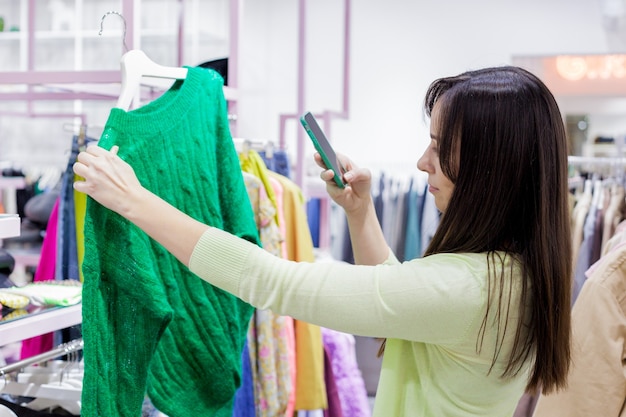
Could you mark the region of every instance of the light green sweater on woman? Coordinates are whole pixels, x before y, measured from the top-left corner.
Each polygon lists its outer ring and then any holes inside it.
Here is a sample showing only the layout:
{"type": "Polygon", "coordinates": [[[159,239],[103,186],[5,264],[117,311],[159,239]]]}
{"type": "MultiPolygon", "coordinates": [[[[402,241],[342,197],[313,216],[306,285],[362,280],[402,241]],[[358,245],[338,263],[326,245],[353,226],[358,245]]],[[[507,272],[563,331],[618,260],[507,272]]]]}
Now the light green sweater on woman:
{"type": "MultiPolygon", "coordinates": [[[[375,417],[450,417],[465,416],[498,417],[512,416],[527,383],[528,363],[515,377],[504,379],[500,377],[508,360],[518,320],[519,285],[513,284],[507,328],[500,353],[493,369],[489,372],[496,343],[496,329],[491,315],[486,328],[481,350],[477,353],[477,343],[487,304],[487,256],[483,254],[438,254],[400,264],[392,254],[384,264],[376,266],[358,266],[341,263],[296,263],[283,260],[225,232],[213,228],[208,230],[198,242],[190,260],[190,269],[206,281],[236,295],[254,306],[326,327],[357,335],[388,338],[384,356],[374,411],[375,417]]],[[[504,269],[514,276],[506,282],[520,279],[520,268],[507,256],[504,269]]]]}

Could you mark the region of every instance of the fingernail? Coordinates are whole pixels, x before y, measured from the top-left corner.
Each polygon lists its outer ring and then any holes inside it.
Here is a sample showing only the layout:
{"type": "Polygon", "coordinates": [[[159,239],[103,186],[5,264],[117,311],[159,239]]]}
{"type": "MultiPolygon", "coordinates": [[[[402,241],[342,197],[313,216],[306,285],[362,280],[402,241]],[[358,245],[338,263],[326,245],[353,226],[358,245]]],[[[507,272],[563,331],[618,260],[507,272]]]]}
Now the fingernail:
{"type": "Polygon", "coordinates": [[[344,179],[348,181],[352,179],[353,178],[353,174],[350,172],[348,172],[344,174],[344,179]]]}

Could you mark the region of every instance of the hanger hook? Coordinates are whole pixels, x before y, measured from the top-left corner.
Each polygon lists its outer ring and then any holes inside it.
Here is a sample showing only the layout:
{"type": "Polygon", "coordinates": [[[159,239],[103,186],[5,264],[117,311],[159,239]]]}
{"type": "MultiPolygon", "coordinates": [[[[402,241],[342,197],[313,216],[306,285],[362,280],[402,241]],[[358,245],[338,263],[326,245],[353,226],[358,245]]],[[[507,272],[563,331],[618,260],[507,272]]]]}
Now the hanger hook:
{"type": "Polygon", "coordinates": [[[108,15],[113,14],[117,15],[122,19],[123,23],[123,34],[122,39],[125,52],[128,52],[129,50],[126,44],[126,34],[127,26],[126,21],[124,17],[120,12],[114,11],[108,11],[102,16],[101,20],[100,25],[99,35],[102,35],[103,29],[103,25],[104,21],[108,15]]]}

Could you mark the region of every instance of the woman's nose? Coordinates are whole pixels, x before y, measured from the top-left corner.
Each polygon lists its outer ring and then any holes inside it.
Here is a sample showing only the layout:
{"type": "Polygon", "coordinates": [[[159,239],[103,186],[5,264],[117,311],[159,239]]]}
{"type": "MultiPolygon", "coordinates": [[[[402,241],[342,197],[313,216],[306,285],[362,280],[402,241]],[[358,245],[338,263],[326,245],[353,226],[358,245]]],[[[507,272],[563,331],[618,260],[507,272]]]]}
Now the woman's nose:
{"type": "Polygon", "coordinates": [[[428,162],[427,152],[426,152],[418,159],[417,164],[417,168],[422,171],[427,172],[428,172],[428,168],[430,165],[428,162]]]}

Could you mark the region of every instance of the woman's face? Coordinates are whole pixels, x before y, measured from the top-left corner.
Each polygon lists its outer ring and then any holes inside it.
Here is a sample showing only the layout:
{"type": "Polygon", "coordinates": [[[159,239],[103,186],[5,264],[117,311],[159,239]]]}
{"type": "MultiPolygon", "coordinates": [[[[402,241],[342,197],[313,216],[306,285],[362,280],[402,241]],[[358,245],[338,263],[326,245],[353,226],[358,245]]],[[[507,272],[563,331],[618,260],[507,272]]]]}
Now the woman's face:
{"type": "Polygon", "coordinates": [[[418,169],[427,173],[429,186],[428,191],[434,195],[436,207],[442,212],[446,210],[454,189],[454,185],[450,179],[444,175],[441,169],[438,152],[439,124],[439,118],[438,103],[436,103],[431,113],[430,136],[431,140],[429,145],[422,156],[418,161],[417,165],[418,169]]]}

